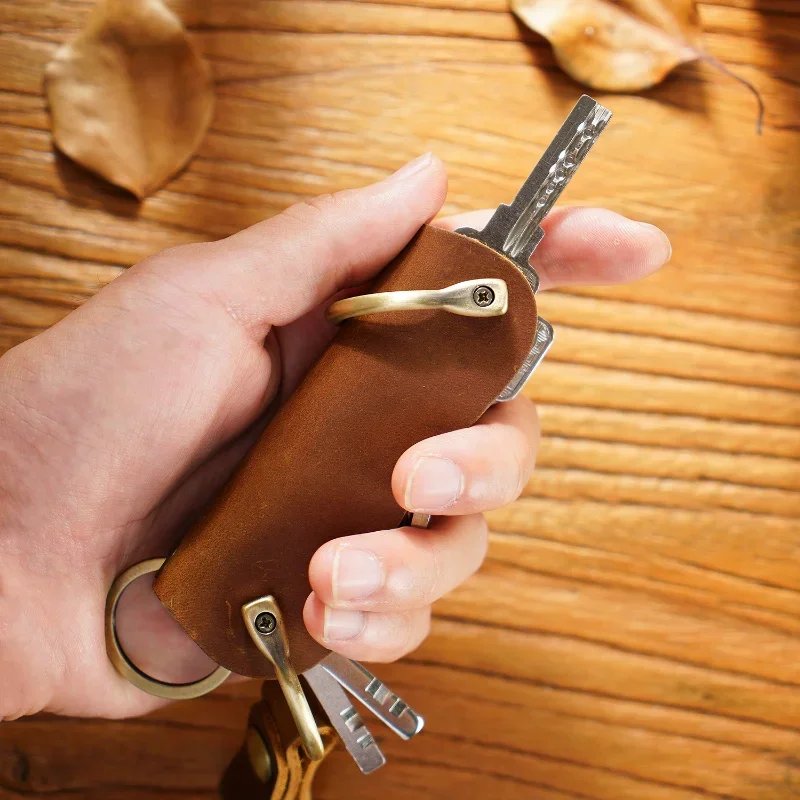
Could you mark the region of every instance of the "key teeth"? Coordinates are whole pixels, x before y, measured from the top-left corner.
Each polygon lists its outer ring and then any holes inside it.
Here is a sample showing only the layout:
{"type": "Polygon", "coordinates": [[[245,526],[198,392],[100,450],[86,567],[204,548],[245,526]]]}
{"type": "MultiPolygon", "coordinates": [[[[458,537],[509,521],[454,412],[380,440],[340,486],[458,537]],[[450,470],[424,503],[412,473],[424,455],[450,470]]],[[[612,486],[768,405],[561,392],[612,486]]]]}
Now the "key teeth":
{"type": "Polygon", "coordinates": [[[394,694],[394,700],[389,708],[389,712],[395,716],[398,717],[403,714],[408,707],[406,703],[401,699],[394,694]]]}
{"type": "Polygon", "coordinates": [[[370,746],[375,745],[375,740],[371,733],[362,726],[364,733],[357,737],[356,742],[362,749],[366,749],[370,746]]]}
{"type": "Polygon", "coordinates": [[[598,134],[602,132],[612,117],[612,112],[607,108],[597,103],[597,107],[594,115],[593,124],[596,129],[598,134]]]}
{"type": "Polygon", "coordinates": [[[351,732],[364,727],[363,721],[353,705],[351,705],[339,713],[344,723],[351,732]]]}

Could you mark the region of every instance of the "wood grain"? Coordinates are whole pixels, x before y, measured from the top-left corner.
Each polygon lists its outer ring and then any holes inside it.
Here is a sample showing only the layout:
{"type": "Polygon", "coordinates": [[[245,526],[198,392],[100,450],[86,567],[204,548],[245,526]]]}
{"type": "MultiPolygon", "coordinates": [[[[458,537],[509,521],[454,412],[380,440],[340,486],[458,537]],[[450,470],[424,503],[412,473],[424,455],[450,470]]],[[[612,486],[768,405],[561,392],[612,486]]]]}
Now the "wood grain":
{"type": "MultiPolygon", "coordinates": [[[[362,779],[345,754],[336,753],[317,781],[319,800],[465,797],[556,800],[786,800],[800,796],[800,235],[800,9],[794,0],[715,0],[700,5],[707,49],[760,88],[767,106],[764,134],[756,136],[754,103],[736,83],[704,66],[687,66],[645,96],[601,96],[616,117],[567,194],[567,203],[603,205],[666,229],[675,247],[671,265],[646,281],[623,287],[583,287],[542,296],[543,313],[557,325],[558,343],[527,391],[540,402],[544,435],[537,473],[518,502],[489,516],[494,533],[488,562],[479,575],[438,605],[433,634],[418,653],[380,672],[426,714],[429,729],[409,745],[380,736],[392,764],[372,778],[362,779]]],[[[305,197],[371,181],[430,148],[450,167],[447,213],[507,202],[581,90],[559,72],[546,43],[517,24],[502,0],[176,0],[173,5],[214,67],[219,102],[213,127],[189,168],[141,205],[53,153],[41,83],[43,67],[58,45],[79,29],[90,0],[3,0],[0,4],[0,348],[5,349],[52,324],[138,259],[167,246],[227,235],[305,197]]],[[[0,797],[110,798],[214,797],[217,778],[241,740],[243,721],[258,688],[246,683],[138,720],[119,722],[33,718],[0,728],[0,797]]]]}

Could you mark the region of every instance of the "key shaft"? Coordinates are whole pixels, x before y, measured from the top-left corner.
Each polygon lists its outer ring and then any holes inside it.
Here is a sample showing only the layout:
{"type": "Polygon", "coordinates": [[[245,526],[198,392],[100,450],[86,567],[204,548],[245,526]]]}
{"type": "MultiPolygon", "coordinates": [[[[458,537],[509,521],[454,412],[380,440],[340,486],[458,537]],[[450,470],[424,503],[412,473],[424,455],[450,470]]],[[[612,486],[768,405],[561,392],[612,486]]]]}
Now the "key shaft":
{"type": "Polygon", "coordinates": [[[303,673],[305,678],[346,748],[363,774],[370,774],[384,765],[387,761],[380,748],[340,685],[320,664],[303,673]]]}
{"type": "Polygon", "coordinates": [[[395,733],[403,739],[408,740],[421,731],[425,721],[398,696],[360,664],[335,653],[330,653],[319,665],[347,691],[364,705],[395,733]]]}
{"type": "MultiPolygon", "coordinates": [[[[583,121],[578,124],[573,135],[551,164],[545,177],[537,186],[538,176],[535,170],[523,186],[512,204],[512,208],[525,204],[504,243],[502,251],[514,258],[519,257],[533,237],[535,232],[565,188],[610,118],[611,112],[593,101],[594,107],[583,121]],[[535,190],[528,201],[530,189],[535,190]]],[[[557,148],[572,130],[569,118],[551,146],[557,148]]],[[[578,108],[579,116],[583,116],[583,110],[578,108]]]]}
{"type": "Polygon", "coordinates": [[[529,259],[543,237],[542,222],[569,182],[610,119],[612,112],[584,94],[579,100],[526,180],[510,205],[500,205],[482,231],[463,228],[457,231],[480,241],[513,260],[523,270],[536,292],[539,282],[538,277],[529,264],[529,259]]]}

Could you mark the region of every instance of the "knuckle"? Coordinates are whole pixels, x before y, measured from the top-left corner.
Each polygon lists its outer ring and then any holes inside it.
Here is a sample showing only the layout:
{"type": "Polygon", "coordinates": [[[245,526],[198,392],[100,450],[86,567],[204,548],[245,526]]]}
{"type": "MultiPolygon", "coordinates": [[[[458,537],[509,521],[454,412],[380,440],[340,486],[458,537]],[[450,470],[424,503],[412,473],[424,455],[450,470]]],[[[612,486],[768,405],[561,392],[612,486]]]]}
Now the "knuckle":
{"type": "Polygon", "coordinates": [[[170,269],[174,264],[182,262],[194,262],[207,257],[211,243],[202,243],[198,242],[172,246],[144,258],[130,269],[130,274],[147,274],[170,269]]]}
{"type": "Polygon", "coordinates": [[[428,634],[429,618],[427,614],[422,615],[418,613],[409,613],[400,616],[398,627],[393,647],[389,649],[391,659],[395,660],[403,657],[418,647],[428,634]]]}
{"type": "Polygon", "coordinates": [[[309,212],[314,213],[327,213],[336,207],[338,203],[337,195],[332,193],[325,193],[304,201],[304,205],[308,207],[309,212]]]}
{"type": "Polygon", "coordinates": [[[416,585],[411,593],[417,604],[421,603],[427,606],[440,597],[442,581],[444,570],[444,566],[439,549],[434,542],[434,537],[423,535],[420,539],[426,550],[426,557],[418,572],[416,585]]]}
{"type": "Polygon", "coordinates": [[[283,215],[294,219],[302,224],[315,223],[319,217],[328,215],[338,207],[339,203],[339,199],[338,194],[326,193],[302,201],[295,204],[284,211],[283,215]]]}
{"type": "MultiPolygon", "coordinates": [[[[325,194],[296,203],[283,211],[275,218],[275,224],[283,228],[283,238],[293,242],[299,239],[307,244],[311,241],[316,255],[315,260],[322,263],[334,265],[347,257],[346,243],[342,243],[336,232],[337,226],[330,223],[331,218],[335,217],[341,202],[340,194],[325,194]]],[[[303,286],[313,282],[310,273],[304,275],[303,286]]]]}
{"type": "Polygon", "coordinates": [[[398,613],[375,616],[372,620],[371,630],[367,632],[364,643],[369,651],[368,660],[386,662],[394,661],[402,657],[415,647],[415,627],[414,623],[415,615],[411,613],[398,613]]]}

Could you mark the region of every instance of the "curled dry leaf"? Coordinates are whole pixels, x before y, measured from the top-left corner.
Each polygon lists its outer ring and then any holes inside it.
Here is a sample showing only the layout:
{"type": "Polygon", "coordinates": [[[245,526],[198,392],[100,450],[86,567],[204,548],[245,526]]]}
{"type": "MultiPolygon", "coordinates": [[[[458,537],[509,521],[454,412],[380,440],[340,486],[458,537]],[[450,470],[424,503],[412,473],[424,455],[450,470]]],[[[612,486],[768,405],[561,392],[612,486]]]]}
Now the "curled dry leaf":
{"type": "Polygon", "coordinates": [[[551,42],[558,64],[574,79],[595,89],[613,91],[634,91],[650,87],[659,82],[677,65],[700,58],[699,39],[701,30],[694,0],[555,0],[512,0],[512,8],[525,24],[551,42]]]}
{"type": "Polygon", "coordinates": [[[634,91],[648,88],[658,83],[673,69],[680,64],[700,59],[745,86],[754,96],[758,105],[756,129],[760,134],[764,112],[764,101],[755,86],[736,74],[703,50],[700,42],[701,32],[696,0],[511,0],[512,8],[521,20],[551,43],[558,63],[572,78],[594,89],[610,91],[634,91]]]}
{"type": "Polygon", "coordinates": [[[99,0],[81,34],[59,49],[45,71],[45,85],[53,121],[53,135],[58,148],[79,163],[141,198],[153,192],[190,159],[203,137],[212,117],[214,96],[210,70],[191,43],[179,19],[159,0],[99,0]]]}

